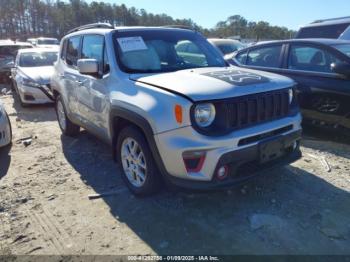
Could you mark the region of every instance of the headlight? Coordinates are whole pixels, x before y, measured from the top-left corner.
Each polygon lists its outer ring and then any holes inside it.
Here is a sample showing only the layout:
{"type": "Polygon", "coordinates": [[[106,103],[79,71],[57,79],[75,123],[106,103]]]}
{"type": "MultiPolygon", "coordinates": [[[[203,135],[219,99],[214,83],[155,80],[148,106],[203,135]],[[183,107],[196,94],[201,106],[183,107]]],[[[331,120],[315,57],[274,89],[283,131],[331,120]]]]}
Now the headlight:
{"type": "Polygon", "coordinates": [[[204,103],[206,104],[200,104],[195,107],[194,112],[194,117],[196,122],[199,127],[206,127],[210,126],[213,122],[215,118],[216,112],[215,107],[213,104],[209,103],[204,103]]]}
{"type": "Polygon", "coordinates": [[[31,87],[38,87],[41,85],[39,84],[34,81],[30,79],[23,78],[22,83],[23,85],[31,87]]]}
{"type": "Polygon", "coordinates": [[[294,94],[293,89],[289,89],[289,103],[291,104],[293,100],[294,94]]]}

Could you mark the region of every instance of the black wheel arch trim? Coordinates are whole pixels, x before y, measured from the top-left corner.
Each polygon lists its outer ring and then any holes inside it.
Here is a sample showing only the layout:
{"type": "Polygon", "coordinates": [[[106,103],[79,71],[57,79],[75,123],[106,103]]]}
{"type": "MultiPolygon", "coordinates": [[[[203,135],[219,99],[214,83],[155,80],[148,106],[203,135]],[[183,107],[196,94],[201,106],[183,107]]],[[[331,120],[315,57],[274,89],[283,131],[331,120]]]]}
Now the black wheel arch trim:
{"type": "Polygon", "coordinates": [[[127,120],[127,121],[132,123],[142,130],[144,134],[149,146],[157,166],[163,178],[168,176],[168,174],[165,167],[156,144],[153,130],[150,124],[145,118],[134,112],[130,110],[117,106],[112,106],[110,114],[110,131],[112,139],[113,153],[113,158],[116,159],[116,153],[115,146],[117,142],[117,138],[115,135],[114,125],[114,121],[115,117],[127,120]]]}

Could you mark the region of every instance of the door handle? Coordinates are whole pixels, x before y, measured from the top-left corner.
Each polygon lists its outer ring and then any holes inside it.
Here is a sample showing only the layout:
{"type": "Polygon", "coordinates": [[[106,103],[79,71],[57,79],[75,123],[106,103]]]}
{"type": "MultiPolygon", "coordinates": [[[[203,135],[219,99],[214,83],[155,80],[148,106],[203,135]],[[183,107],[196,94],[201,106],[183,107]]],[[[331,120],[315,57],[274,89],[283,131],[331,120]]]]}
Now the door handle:
{"type": "Polygon", "coordinates": [[[58,74],[58,75],[60,78],[64,78],[64,74],[58,74]]]}
{"type": "Polygon", "coordinates": [[[78,80],[74,82],[76,83],[80,86],[83,85],[83,81],[81,81],[78,80]]]}

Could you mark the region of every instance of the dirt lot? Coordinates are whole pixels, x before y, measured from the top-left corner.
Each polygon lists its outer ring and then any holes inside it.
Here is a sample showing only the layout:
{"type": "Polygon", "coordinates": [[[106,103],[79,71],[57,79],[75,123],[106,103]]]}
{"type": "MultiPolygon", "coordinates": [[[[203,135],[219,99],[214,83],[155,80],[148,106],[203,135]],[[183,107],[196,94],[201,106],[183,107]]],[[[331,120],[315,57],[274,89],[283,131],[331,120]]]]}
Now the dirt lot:
{"type": "Polygon", "coordinates": [[[111,149],[84,131],[75,139],[61,136],[53,107],[46,106],[23,108],[9,96],[2,96],[12,122],[14,135],[13,145],[10,149],[0,150],[0,254],[212,254],[350,254],[350,146],[309,137],[303,141],[303,158],[291,166],[280,168],[258,177],[245,185],[223,192],[197,194],[165,191],[151,198],[139,199],[128,193],[120,177],[117,166],[112,160],[111,149]],[[117,190],[117,195],[96,200],[88,200],[88,194],[117,190]],[[15,141],[33,135],[32,143],[27,146],[15,141]],[[327,162],[331,169],[328,173],[327,162]]]}

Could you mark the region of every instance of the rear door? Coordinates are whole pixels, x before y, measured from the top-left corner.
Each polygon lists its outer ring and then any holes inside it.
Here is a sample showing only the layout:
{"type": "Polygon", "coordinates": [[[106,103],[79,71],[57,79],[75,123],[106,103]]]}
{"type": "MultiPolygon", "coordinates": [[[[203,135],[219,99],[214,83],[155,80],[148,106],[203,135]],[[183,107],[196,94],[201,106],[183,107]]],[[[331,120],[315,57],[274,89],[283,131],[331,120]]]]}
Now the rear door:
{"type": "Polygon", "coordinates": [[[80,75],[78,71],[77,64],[80,54],[81,36],[73,36],[68,38],[66,43],[64,57],[60,59],[62,59],[64,64],[63,69],[58,76],[61,80],[62,84],[60,85],[65,87],[64,89],[66,93],[63,97],[65,98],[66,109],[68,110],[70,115],[76,120],[81,121],[81,118],[78,111],[77,96],[77,88],[79,87],[80,75]]]}
{"type": "Polygon", "coordinates": [[[289,45],[286,54],[284,64],[283,74],[295,80],[298,84],[299,102],[302,109],[304,118],[318,121],[318,123],[336,126],[339,125],[344,125],[350,128],[349,120],[350,106],[348,101],[350,101],[350,79],[332,72],[331,68],[331,64],[337,62],[342,62],[344,58],[340,56],[334,50],[327,46],[308,43],[296,43],[289,45]]]}

